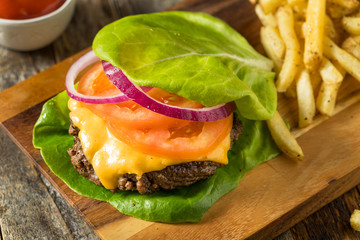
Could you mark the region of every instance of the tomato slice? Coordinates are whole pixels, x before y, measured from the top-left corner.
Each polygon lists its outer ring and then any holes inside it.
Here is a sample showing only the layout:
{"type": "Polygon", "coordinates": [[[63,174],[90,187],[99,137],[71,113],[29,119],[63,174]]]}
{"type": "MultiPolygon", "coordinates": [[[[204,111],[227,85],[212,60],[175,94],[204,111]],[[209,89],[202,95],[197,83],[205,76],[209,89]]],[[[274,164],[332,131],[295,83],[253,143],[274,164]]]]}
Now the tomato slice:
{"type": "MultiPolygon", "coordinates": [[[[232,115],[224,119],[212,122],[200,122],[184,120],[169,117],[156,113],[145,108],[132,101],[122,102],[124,103],[112,104],[94,104],[82,103],[93,112],[105,120],[108,128],[112,134],[120,140],[140,151],[149,154],[165,157],[181,159],[198,159],[205,156],[218,146],[229,133],[232,127],[232,115]]],[[[78,86],[78,91],[86,95],[109,96],[121,93],[110,81],[104,73],[101,63],[98,63],[87,72],[81,79],[78,86]]],[[[147,93],[152,97],[164,103],[176,106],[184,107],[199,108],[203,107],[201,104],[157,88],[153,88],[147,93]]]]}
{"type": "Polygon", "coordinates": [[[106,122],[109,129],[115,136],[134,148],[139,150],[142,152],[153,155],[178,159],[198,159],[207,155],[220,144],[230,131],[232,123],[232,114],[230,117],[214,122],[195,124],[191,123],[185,126],[172,130],[167,128],[159,129],[124,129],[115,121],[106,122]],[[195,135],[189,138],[187,135],[195,135]]]}

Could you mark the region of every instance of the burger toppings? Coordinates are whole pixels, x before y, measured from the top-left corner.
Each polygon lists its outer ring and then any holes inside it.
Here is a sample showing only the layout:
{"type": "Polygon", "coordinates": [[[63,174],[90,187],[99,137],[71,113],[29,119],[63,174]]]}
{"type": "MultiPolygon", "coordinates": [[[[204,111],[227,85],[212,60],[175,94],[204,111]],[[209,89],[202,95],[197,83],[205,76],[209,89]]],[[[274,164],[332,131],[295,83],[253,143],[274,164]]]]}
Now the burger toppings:
{"type": "MultiPolygon", "coordinates": [[[[78,139],[82,144],[82,150],[84,154],[103,186],[109,189],[125,189],[118,186],[119,179],[125,174],[133,174],[139,178],[145,173],[162,170],[169,166],[196,161],[208,161],[217,162],[216,167],[228,163],[227,152],[230,147],[230,135],[233,119],[232,114],[217,121],[203,122],[185,120],[169,117],[152,111],[131,100],[112,104],[100,104],[86,103],[70,99],[68,105],[71,112],[70,117],[74,125],[79,128],[78,139]]],[[[105,97],[109,95],[119,95],[119,89],[113,85],[105,74],[101,62],[94,66],[83,76],[78,85],[78,93],[86,96],[105,97]]],[[[155,101],[175,107],[193,109],[202,109],[203,105],[157,88],[153,88],[147,94],[155,101]]],[[[137,188],[128,188],[132,190],[137,188]]]]}
{"type": "MultiPolygon", "coordinates": [[[[232,115],[226,118],[211,122],[200,122],[184,120],[169,117],[149,110],[132,101],[122,102],[124,103],[112,104],[91,104],[83,103],[78,106],[84,106],[101,118],[106,122],[106,126],[115,137],[128,145],[145,153],[152,154],[159,156],[186,159],[192,159],[204,156],[213,150],[230,132],[232,125],[232,115]]],[[[120,91],[113,86],[104,73],[101,64],[96,64],[81,80],[78,86],[78,90],[81,94],[102,96],[108,94],[113,94],[120,91]]],[[[167,92],[158,88],[154,88],[149,91],[149,95],[153,97],[158,101],[166,102],[170,105],[185,107],[199,108],[203,106],[198,103],[167,92]]],[[[70,110],[75,108],[69,104],[70,110]]]]}
{"type": "Polygon", "coordinates": [[[110,96],[103,96],[105,97],[97,96],[91,96],[82,94],[76,91],[74,85],[76,78],[80,72],[90,65],[100,60],[93,51],[91,51],[79,58],[70,68],[67,74],[65,84],[68,95],[72,98],[79,101],[90,103],[116,103],[130,100],[121,92],[116,95],[110,96]]]}
{"type": "Polygon", "coordinates": [[[88,103],[102,104],[111,103],[118,103],[130,100],[133,100],[140,105],[147,108],[152,111],[171,117],[180,119],[204,122],[214,121],[228,117],[236,108],[235,104],[231,102],[211,107],[204,107],[197,109],[168,105],[154,99],[145,93],[147,91],[152,88],[146,87],[140,87],[132,82],[119,68],[115,67],[106,61],[101,61],[106,74],[114,85],[121,91],[114,95],[106,96],[90,96],[82,94],[76,91],[74,87],[74,83],[77,76],[81,71],[91,64],[99,61],[99,59],[92,50],[72,65],[66,77],[66,88],[70,97],[76,100],[88,103]]]}
{"type": "Polygon", "coordinates": [[[171,117],[180,119],[197,121],[204,122],[214,121],[228,117],[235,109],[236,107],[233,102],[222,104],[216,106],[210,107],[205,107],[197,109],[180,107],[168,105],[158,101],[145,93],[140,87],[130,81],[126,76],[121,69],[115,67],[106,61],[102,61],[103,68],[106,74],[114,85],[129,98],[134,99],[135,102],[142,106],[147,108],[152,111],[171,117]]]}

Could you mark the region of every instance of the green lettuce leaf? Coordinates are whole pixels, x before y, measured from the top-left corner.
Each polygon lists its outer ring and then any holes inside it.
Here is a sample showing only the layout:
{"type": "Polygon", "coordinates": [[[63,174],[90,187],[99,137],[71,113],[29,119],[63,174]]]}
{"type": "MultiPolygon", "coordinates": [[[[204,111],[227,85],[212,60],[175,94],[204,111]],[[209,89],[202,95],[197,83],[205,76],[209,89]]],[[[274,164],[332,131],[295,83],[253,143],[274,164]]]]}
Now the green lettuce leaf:
{"type": "Polygon", "coordinates": [[[201,103],[206,106],[212,106],[228,102],[235,101],[239,111],[246,118],[256,120],[264,120],[272,117],[276,109],[277,96],[274,84],[274,73],[270,72],[273,62],[257,53],[241,35],[221,20],[204,13],[176,12],[159,13],[131,16],[123,18],[104,27],[96,36],[93,43],[93,48],[97,56],[122,69],[129,78],[139,85],[157,87],[201,103]]]}
{"type": "Polygon", "coordinates": [[[63,180],[74,191],[84,196],[108,202],[122,213],[146,220],[166,222],[197,222],[201,220],[203,215],[212,205],[217,200],[223,195],[235,188],[246,173],[261,163],[276,156],[279,152],[271,137],[264,121],[255,121],[246,119],[237,114],[243,125],[244,129],[238,140],[233,145],[228,154],[229,164],[217,170],[216,174],[208,179],[178,190],[163,191],[148,195],[142,195],[135,192],[122,192],[112,193],[104,188],[94,184],[76,172],[72,165],[67,150],[73,145],[73,137],[67,133],[70,123],[67,105],[68,97],[65,91],[45,103],[40,116],[33,129],[33,143],[35,147],[40,149],[44,160],[54,174],[63,180]]]}

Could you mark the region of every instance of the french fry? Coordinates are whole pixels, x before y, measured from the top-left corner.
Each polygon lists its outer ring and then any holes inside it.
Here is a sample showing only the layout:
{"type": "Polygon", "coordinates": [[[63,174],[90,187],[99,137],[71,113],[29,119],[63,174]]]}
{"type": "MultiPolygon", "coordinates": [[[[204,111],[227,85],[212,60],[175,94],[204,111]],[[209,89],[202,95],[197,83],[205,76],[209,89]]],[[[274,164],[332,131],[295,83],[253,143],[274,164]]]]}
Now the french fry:
{"type": "Polygon", "coordinates": [[[319,70],[320,73],[323,80],[323,82],[331,84],[332,83],[341,83],[343,79],[344,75],[337,69],[333,63],[326,58],[324,58],[319,70]]]}
{"type": "Polygon", "coordinates": [[[275,10],[287,1],[283,0],[259,0],[259,4],[260,4],[266,15],[267,14],[277,11],[275,10]]]}
{"type": "Polygon", "coordinates": [[[274,15],[272,13],[266,14],[264,12],[261,6],[259,4],[255,6],[255,12],[261,22],[263,26],[269,26],[276,27],[277,25],[276,19],[274,15]]]}
{"type": "Polygon", "coordinates": [[[345,40],[342,45],[342,48],[348,52],[349,53],[356,57],[356,58],[360,60],[360,36],[356,36],[354,37],[350,37],[345,40]]]}
{"type": "Polygon", "coordinates": [[[277,30],[270,26],[266,26],[268,27],[262,27],[260,31],[260,39],[263,46],[268,57],[273,60],[275,69],[275,71],[278,75],[283,64],[283,60],[282,60],[285,50],[285,46],[277,30]]]}
{"type": "Polygon", "coordinates": [[[324,52],[325,56],[338,62],[346,71],[348,73],[353,76],[353,77],[359,81],[360,81],[360,61],[349,53],[342,49],[338,46],[329,38],[325,36],[324,39],[324,52]]]}
{"type": "MultiPolygon", "coordinates": [[[[287,98],[295,98],[297,97],[296,80],[299,74],[300,73],[298,73],[295,78],[291,85],[290,85],[284,93],[287,98]]],[[[303,49],[304,44],[304,40],[305,39],[301,38],[299,40],[300,49],[303,49]]],[[[301,67],[300,66],[299,71],[303,68],[301,67]]]]}
{"type": "Polygon", "coordinates": [[[288,3],[292,8],[294,12],[294,16],[296,21],[305,21],[306,17],[307,4],[307,0],[293,0],[290,4],[290,1],[288,0],[288,3]]]}
{"type": "Polygon", "coordinates": [[[334,84],[322,83],[317,99],[316,103],[318,111],[321,113],[328,116],[332,116],[335,108],[336,99],[338,91],[339,88],[341,84],[334,84]]]}
{"type": "Polygon", "coordinates": [[[321,63],[323,52],[322,48],[324,31],[325,23],[325,12],[326,0],[309,0],[306,15],[306,28],[307,30],[305,34],[304,61],[305,66],[309,71],[313,71],[317,69],[321,63]]]}
{"type": "Polygon", "coordinates": [[[290,5],[292,7],[297,6],[304,3],[305,2],[307,1],[304,0],[287,0],[288,5],[290,5]]]}
{"type": "MultiPolygon", "coordinates": [[[[259,4],[255,11],[263,25],[260,34],[262,44],[267,54],[274,62],[277,75],[276,85],[278,92],[284,92],[287,97],[296,97],[298,102],[299,128],[309,125],[314,118],[317,108],[320,113],[330,116],[335,112],[335,107],[338,91],[347,72],[360,82],[360,0],[250,0],[259,4]],[[341,43],[342,48],[338,47],[341,43]]],[[[277,111],[272,119],[266,120],[274,140],[282,151],[293,158],[301,158],[303,154],[295,139],[291,135],[277,111]]]]}
{"type": "Polygon", "coordinates": [[[296,88],[298,104],[299,118],[299,127],[302,128],[308,126],[312,121],[315,115],[316,109],[315,102],[312,85],[310,78],[310,75],[307,69],[303,68],[300,72],[297,78],[296,83],[296,88]]]}
{"type": "Polygon", "coordinates": [[[357,6],[356,8],[347,8],[335,3],[331,2],[327,2],[326,9],[327,7],[327,12],[328,12],[331,18],[335,19],[343,17],[347,15],[349,15],[354,13],[358,10],[357,6]]]}
{"type": "Polygon", "coordinates": [[[306,31],[306,26],[304,21],[296,21],[294,25],[296,35],[297,35],[299,39],[303,39],[305,38],[304,34],[306,31]]]}
{"type": "Polygon", "coordinates": [[[333,21],[331,19],[328,15],[325,15],[325,23],[324,34],[334,41],[337,42],[339,39],[339,37],[334,25],[333,21]]]}
{"type": "Polygon", "coordinates": [[[356,0],[326,0],[329,2],[334,3],[341,6],[345,8],[352,9],[353,9],[359,6],[359,2],[356,0]]]}
{"type": "Polygon", "coordinates": [[[287,127],[284,121],[278,112],[276,111],[273,117],[270,119],[266,121],[271,134],[273,138],[280,150],[290,157],[293,158],[301,160],[304,156],[303,152],[301,148],[287,127]]]}
{"type": "Polygon", "coordinates": [[[323,114],[330,116],[333,114],[335,106],[338,90],[343,80],[344,76],[327,58],[324,58],[320,68],[320,73],[322,77],[323,81],[319,93],[316,104],[319,111],[323,114]]]}
{"type": "Polygon", "coordinates": [[[278,92],[285,92],[290,86],[294,80],[299,68],[301,64],[301,52],[300,47],[294,28],[294,19],[292,9],[288,6],[284,6],[279,8],[276,14],[278,25],[280,32],[280,34],[285,44],[286,48],[284,63],[276,82],[278,92]]]}
{"type": "Polygon", "coordinates": [[[342,20],[342,24],[345,30],[349,33],[355,35],[359,35],[360,33],[360,17],[343,17],[342,20]]]}
{"type": "Polygon", "coordinates": [[[353,229],[357,231],[360,231],[360,210],[356,209],[355,209],[351,215],[350,220],[350,224],[353,229]]]}

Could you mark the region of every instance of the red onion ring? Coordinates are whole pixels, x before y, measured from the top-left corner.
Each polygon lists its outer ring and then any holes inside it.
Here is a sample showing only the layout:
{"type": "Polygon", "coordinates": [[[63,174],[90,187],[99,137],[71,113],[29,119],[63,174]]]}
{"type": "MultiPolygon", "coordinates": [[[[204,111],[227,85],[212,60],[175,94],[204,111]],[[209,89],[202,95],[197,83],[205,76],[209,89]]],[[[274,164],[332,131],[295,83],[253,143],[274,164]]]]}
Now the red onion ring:
{"type": "MultiPolygon", "coordinates": [[[[72,65],[67,73],[66,78],[65,85],[67,93],[70,97],[78,101],[87,103],[104,104],[117,103],[126,101],[131,100],[127,96],[122,93],[117,95],[104,97],[96,96],[90,96],[82,94],[76,91],[75,86],[74,88],[76,78],[80,72],[90,65],[101,60],[95,54],[93,50],[92,50],[87,53],[81,57],[72,65]]],[[[148,91],[149,89],[148,87],[143,90],[148,91]]]]}
{"type": "Polygon", "coordinates": [[[145,93],[139,86],[135,84],[124,74],[122,70],[105,61],[102,61],[103,68],[105,73],[113,84],[123,93],[128,97],[140,105],[152,111],[171,117],[185,120],[189,120],[201,122],[207,122],[219,120],[227,117],[237,108],[234,102],[227,103],[218,105],[211,107],[207,107],[198,109],[188,108],[184,108],[175,106],[167,105],[154,99],[145,93]]]}

